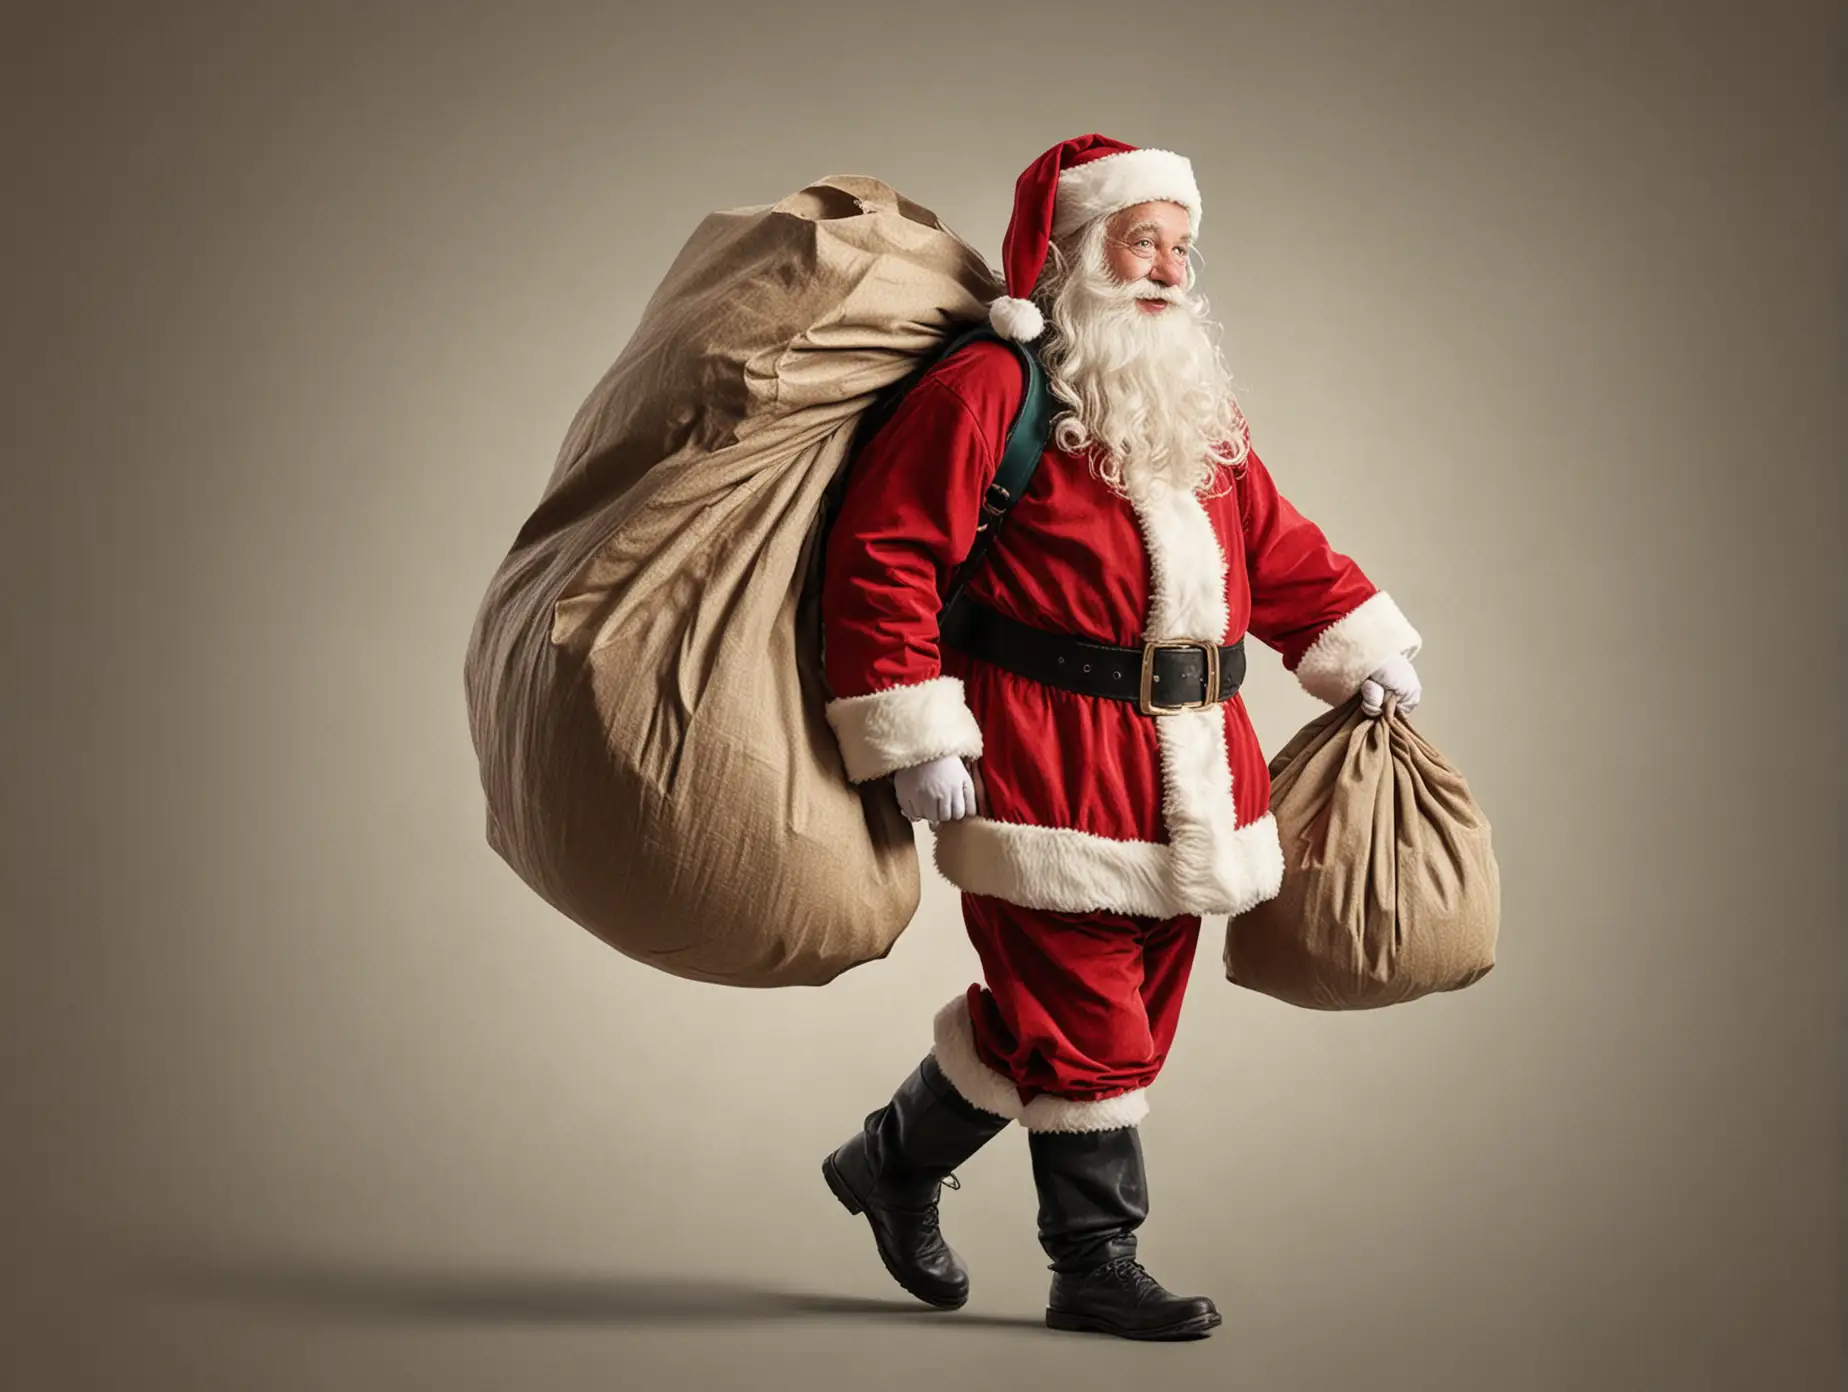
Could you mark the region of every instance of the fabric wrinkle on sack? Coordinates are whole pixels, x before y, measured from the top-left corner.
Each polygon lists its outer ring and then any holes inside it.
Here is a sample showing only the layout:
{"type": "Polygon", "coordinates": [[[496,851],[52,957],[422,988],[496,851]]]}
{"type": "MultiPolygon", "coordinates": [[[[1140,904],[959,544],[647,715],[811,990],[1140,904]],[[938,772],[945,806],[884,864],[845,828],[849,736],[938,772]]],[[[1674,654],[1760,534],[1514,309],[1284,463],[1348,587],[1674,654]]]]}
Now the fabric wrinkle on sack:
{"type": "Polygon", "coordinates": [[[1284,849],[1285,869],[1279,894],[1228,920],[1223,958],[1229,981],[1294,1004],[1320,1010],[1370,1009],[1464,988],[1482,979],[1494,966],[1500,924],[1501,884],[1489,823],[1461,774],[1387,697],[1381,715],[1367,716],[1357,695],[1302,727],[1271,762],[1272,805],[1284,849]]]}
{"type": "Polygon", "coordinates": [[[999,285],[982,255],[925,209],[874,178],[837,174],[768,205],[719,210],[702,219],[649,301],[629,342],[577,411],[540,499],[490,583],[471,630],[464,668],[471,739],[479,759],[488,844],[547,903],[632,959],[685,978],[742,986],[817,985],[885,955],[918,909],[921,873],[914,833],[889,796],[865,793],[842,776],[840,748],[821,710],[825,697],[818,604],[825,496],[846,462],[860,412],[959,327],[982,322],[999,285]]]}

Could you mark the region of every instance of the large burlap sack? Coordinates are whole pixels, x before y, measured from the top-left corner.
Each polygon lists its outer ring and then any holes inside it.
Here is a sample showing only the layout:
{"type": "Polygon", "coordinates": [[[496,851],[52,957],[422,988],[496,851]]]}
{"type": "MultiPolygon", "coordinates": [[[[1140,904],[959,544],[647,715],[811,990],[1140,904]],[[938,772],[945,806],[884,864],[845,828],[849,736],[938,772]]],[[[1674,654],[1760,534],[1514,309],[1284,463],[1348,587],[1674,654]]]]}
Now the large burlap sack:
{"type": "Polygon", "coordinates": [[[652,298],[631,341],[576,414],[543,496],[490,584],[470,636],[464,673],[472,738],[479,758],[490,846],[546,901],[623,953],[681,977],[746,986],[817,984],[886,953],[918,907],[919,869],[911,825],[899,814],[888,780],[851,786],[825,715],[818,606],[823,504],[847,456],[859,414],[1003,290],[983,258],[928,211],[875,179],[833,175],[773,204],[715,212],[701,222],[652,298]]]}
{"type": "Polygon", "coordinates": [[[1326,1010],[1368,1009],[1469,986],[1493,969],[1500,914],[1500,880],[1487,821],[1460,772],[1397,711],[1397,698],[1388,695],[1381,716],[1367,717],[1357,694],[1303,727],[1270,762],[1273,812],[1278,824],[1285,865],[1280,895],[1228,920],[1224,960],[1229,981],[1300,1006],[1326,1010]]]}

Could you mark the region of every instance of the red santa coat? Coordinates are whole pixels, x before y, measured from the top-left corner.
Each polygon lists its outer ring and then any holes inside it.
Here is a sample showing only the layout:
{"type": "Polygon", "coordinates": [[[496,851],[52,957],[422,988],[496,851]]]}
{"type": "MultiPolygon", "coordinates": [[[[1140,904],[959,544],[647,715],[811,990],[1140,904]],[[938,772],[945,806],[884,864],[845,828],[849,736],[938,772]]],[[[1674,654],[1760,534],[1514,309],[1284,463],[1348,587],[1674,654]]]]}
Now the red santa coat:
{"type": "MultiPolygon", "coordinates": [[[[951,884],[1036,909],[1154,915],[1238,913],[1278,892],[1283,868],[1266,762],[1240,694],[1202,710],[1148,717],[1128,702],[1050,687],[939,643],[938,618],[954,571],[973,546],[981,501],[1025,388],[1017,361],[1006,345],[979,341],[928,373],[855,460],[826,552],[822,603],[827,709],[850,779],[859,783],[942,754],[973,761],[983,810],[937,828],[934,861],[951,884]]],[[[1276,650],[1306,690],[1332,705],[1346,700],[1390,654],[1416,655],[1422,641],[1396,604],[1281,495],[1254,451],[1235,490],[1211,498],[1157,481],[1130,486],[1127,499],[1094,477],[1084,459],[1049,444],[1028,491],[1016,502],[966,590],[969,597],[1029,625],[1123,647],[1172,636],[1229,644],[1248,633],[1276,650]]]]}

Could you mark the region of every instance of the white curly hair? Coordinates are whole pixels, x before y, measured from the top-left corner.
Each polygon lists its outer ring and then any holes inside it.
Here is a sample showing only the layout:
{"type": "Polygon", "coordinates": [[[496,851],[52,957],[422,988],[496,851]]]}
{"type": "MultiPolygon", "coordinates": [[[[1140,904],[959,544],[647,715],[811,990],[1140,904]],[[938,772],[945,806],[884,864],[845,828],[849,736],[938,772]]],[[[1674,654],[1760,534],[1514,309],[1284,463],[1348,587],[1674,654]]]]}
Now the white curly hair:
{"type": "Polygon", "coordinates": [[[1130,480],[1140,472],[1160,473],[1210,497],[1231,489],[1250,451],[1249,433],[1205,298],[1195,292],[1191,257],[1186,286],[1161,286],[1150,280],[1119,282],[1109,268],[1105,248],[1111,216],[1099,216],[1049,247],[1047,264],[1031,297],[1045,316],[1049,331],[1038,347],[1052,392],[1068,408],[1055,418],[1052,439],[1060,448],[1087,458],[1093,472],[1114,491],[1124,493],[1130,480]],[[1134,301],[1145,296],[1168,299],[1170,308],[1153,314],[1138,309],[1134,301]]]}

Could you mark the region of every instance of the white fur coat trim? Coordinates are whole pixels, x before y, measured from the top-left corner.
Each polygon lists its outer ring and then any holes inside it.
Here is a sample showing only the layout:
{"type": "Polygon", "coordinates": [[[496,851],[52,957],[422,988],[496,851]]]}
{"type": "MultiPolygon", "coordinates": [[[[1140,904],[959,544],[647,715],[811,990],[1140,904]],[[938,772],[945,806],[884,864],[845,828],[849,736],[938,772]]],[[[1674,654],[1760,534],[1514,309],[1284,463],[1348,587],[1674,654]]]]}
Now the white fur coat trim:
{"type": "MultiPolygon", "coordinates": [[[[1274,819],[1268,811],[1245,826],[1237,825],[1223,704],[1154,718],[1161,764],[1163,819],[1168,842],[1116,840],[1075,829],[1033,826],[971,816],[938,827],[933,856],[941,873],[960,888],[1025,905],[1065,912],[1114,911],[1167,917],[1183,913],[1239,913],[1278,893],[1284,864],[1274,819]]],[[[1227,558],[1199,495],[1147,472],[1126,477],[1125,487],[1143,539],[1149,567],[1150,599],[1145,638],[1194,638],[1221,645],[1228,640],[1227,558]]]]}
{"type": "Polygon", "coordinates": [[[922,681],[826,702],[825,713],[840,746],[849,781],[857,784],[945,754],[978,758],[983,748],[980,727],[966,702],[961,678],[942,675],[922,681]]]}
{"type": "Polygon", "coordinates": [[[1229,812],[1222,824],[1186,828],[1182,839],[1171,843],[1117,840],[1074,829],[1034,826],[973,816],[937,826],[932,859],[944,877],[959,888],[1028,907],[1071,913],[1108,911],[1168,918],[1185,913],[1240,913],[1280,892],[1284,863],[1275,818],[1269,811],[1251,823],[1234,829],[1229,812]]]}
{"type": "Polygon", "coordinates": [[[1374,670],[1395,653],[1412,659],[1421,648],[1421,637],[1386,591],[1378,591],[1325,629],[1300,659],[1294,673],[1304,690],[1331,705],[1338,705],[1353,696],[1374,670]]]}
{"type": "Polygon", "coordinates": [[[1139,1123],[1150,1111],[1146,1088],[1138,1088],[1112,1097],[1091,1101],[1040,1094],[1023,1106],[1013,1082],[981,1061],[976,1051],[966,995],[958,994],[937,1011],[933,1021],[934,1041],[933,1053],[944,1074],[964,1099],[983,1111],[1019,1122],[1029,1130],[1079,1132],[1110,1130],[1139,1123]]]}

